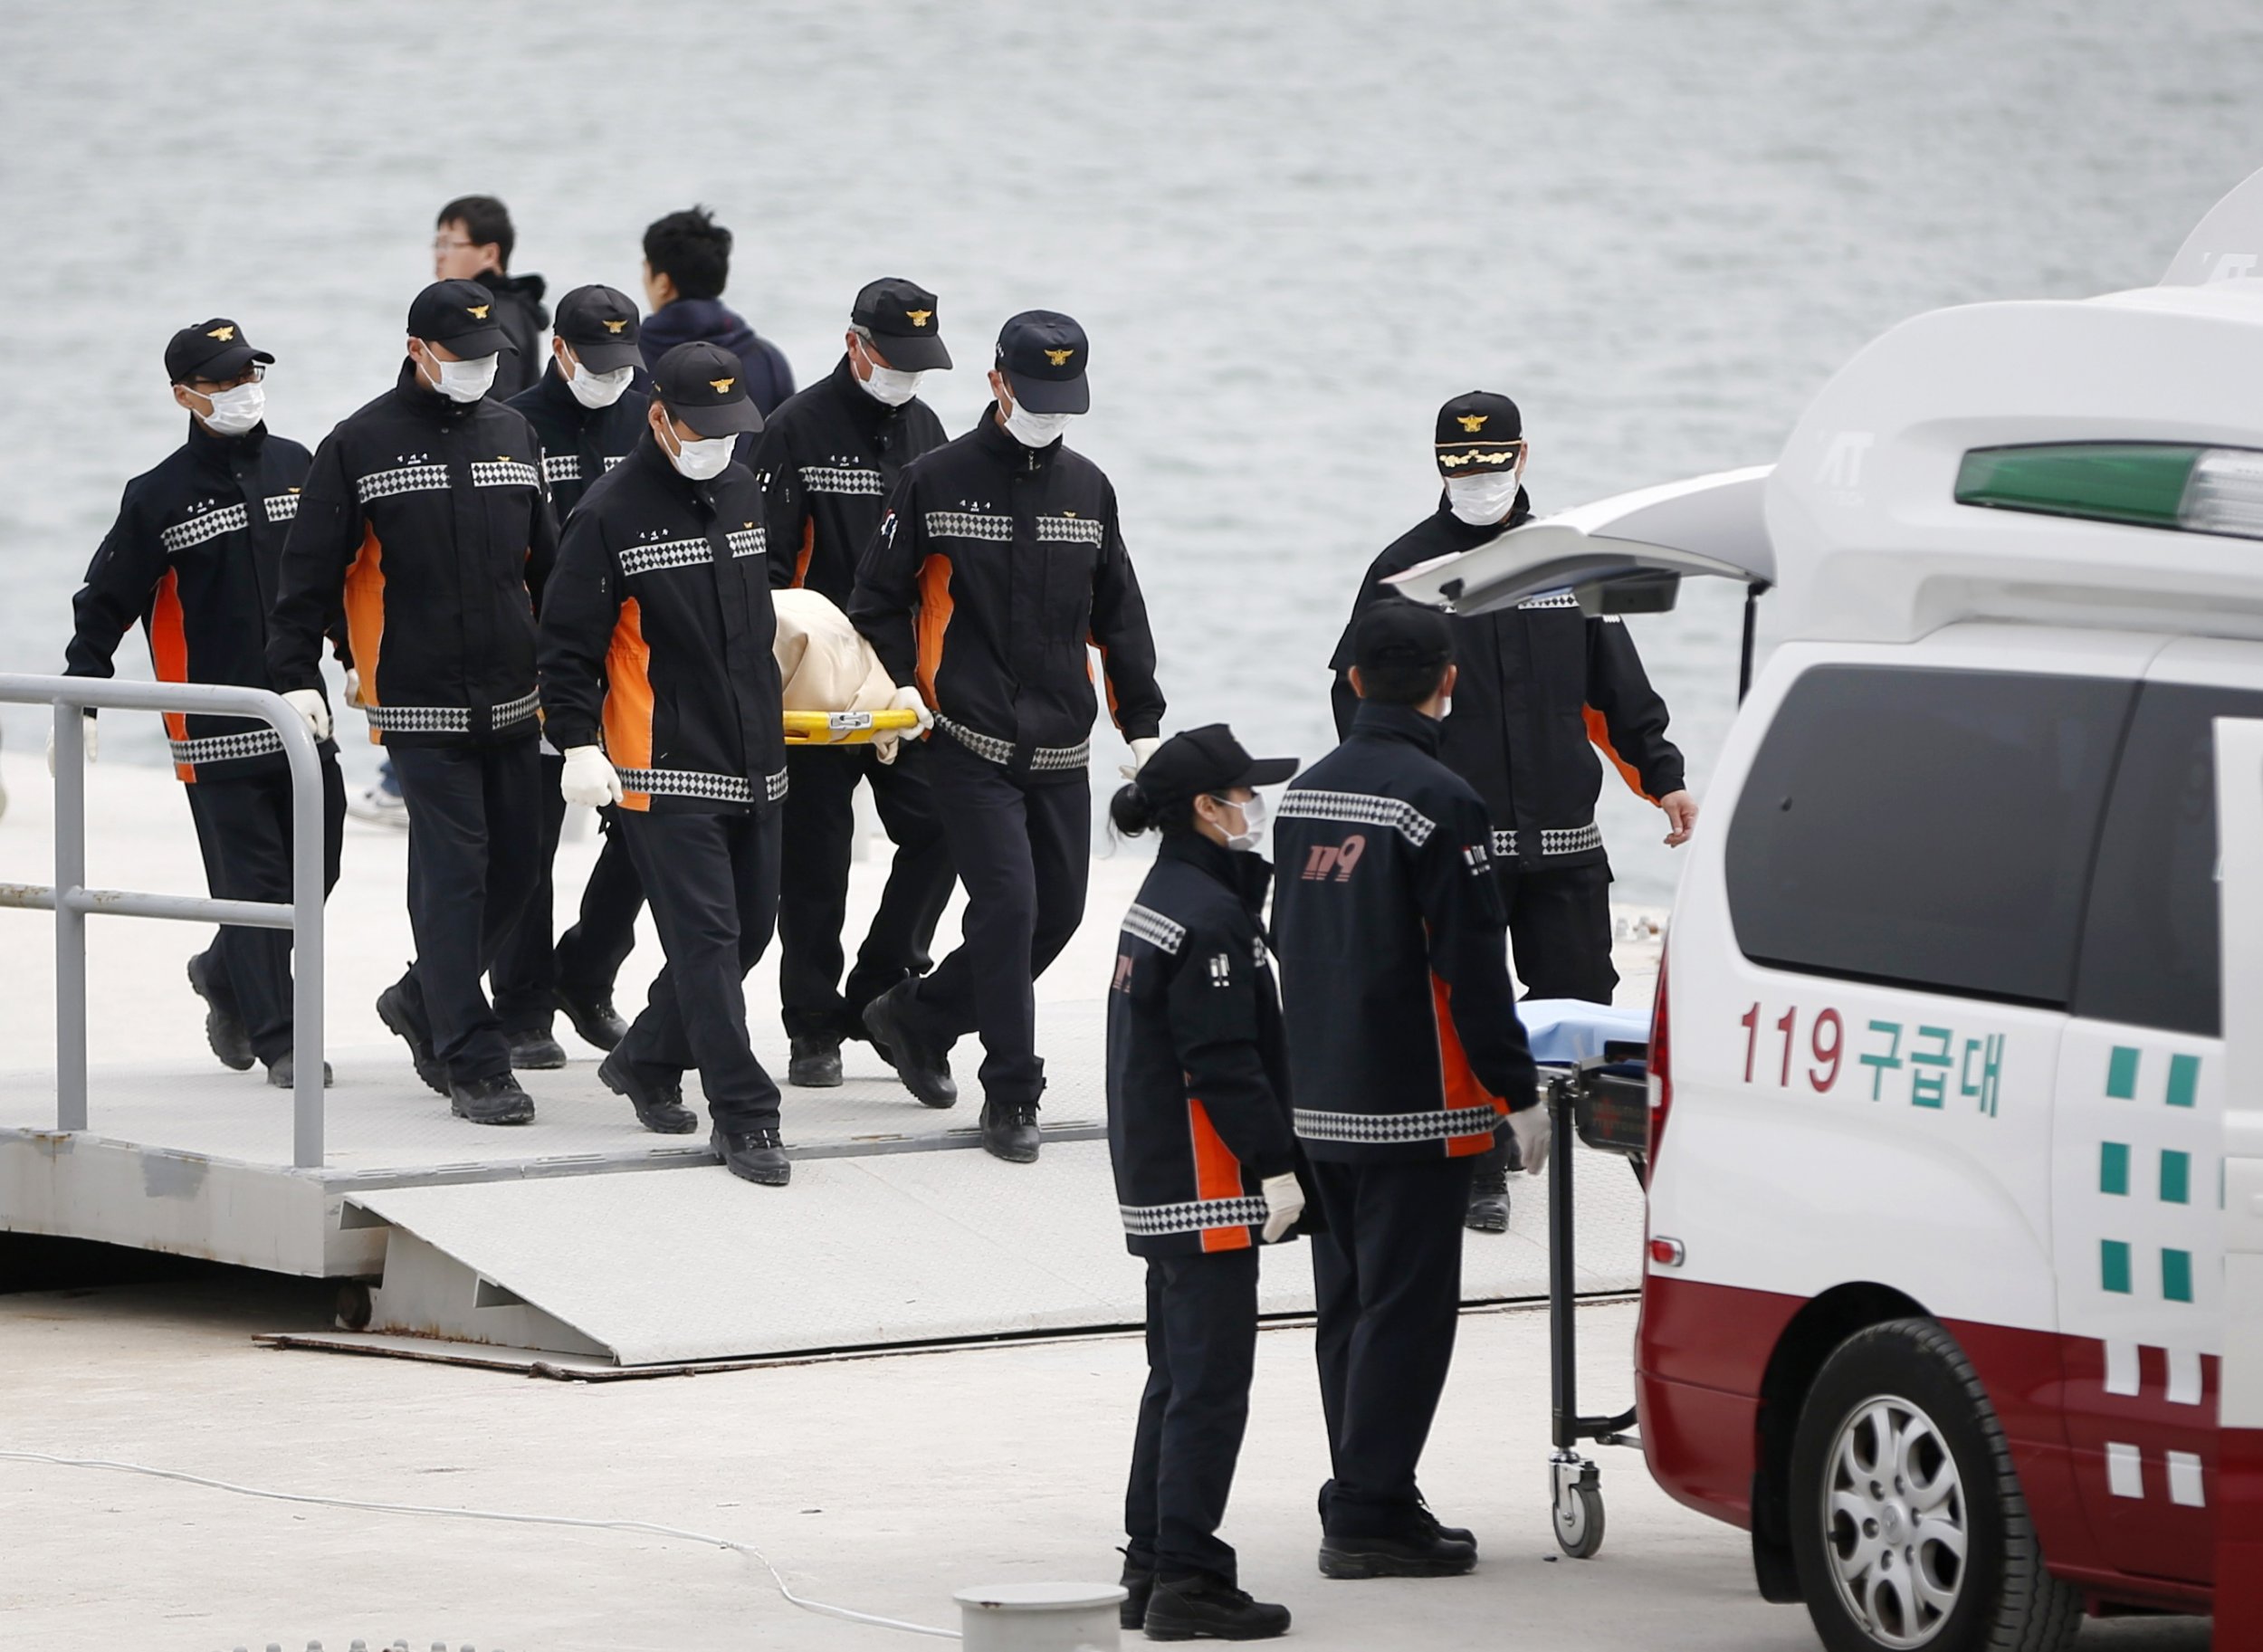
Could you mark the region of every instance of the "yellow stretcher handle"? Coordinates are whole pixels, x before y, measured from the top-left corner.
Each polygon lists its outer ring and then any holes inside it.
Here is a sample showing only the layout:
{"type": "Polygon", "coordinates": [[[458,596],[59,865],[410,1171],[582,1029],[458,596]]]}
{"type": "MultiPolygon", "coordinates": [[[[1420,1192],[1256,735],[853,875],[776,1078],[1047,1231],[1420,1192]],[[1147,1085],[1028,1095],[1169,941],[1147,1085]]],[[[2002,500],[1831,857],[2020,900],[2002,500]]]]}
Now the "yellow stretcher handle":
{"type": "Polygon", "coordinates": [[[820,712],[787,711],[783,713],[785,741],[788,746],[867,743],[878,733],[916,729],[918,715],[911,710],[885,710],[875,711],[820,712]]]}

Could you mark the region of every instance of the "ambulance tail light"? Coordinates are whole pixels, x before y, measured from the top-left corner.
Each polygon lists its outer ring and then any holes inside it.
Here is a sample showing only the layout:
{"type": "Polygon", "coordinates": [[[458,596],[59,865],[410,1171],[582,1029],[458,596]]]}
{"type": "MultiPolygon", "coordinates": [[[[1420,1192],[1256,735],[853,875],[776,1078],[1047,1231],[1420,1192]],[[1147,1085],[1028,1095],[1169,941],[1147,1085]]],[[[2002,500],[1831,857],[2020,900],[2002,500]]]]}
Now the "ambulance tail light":
{"type": "Polygon", "coordinates": [[[1663,937],[1655,990],[1647,1065],[1649,1097],[1647,1161],[1654,1173],[1672,1102],[1667,956],[1669,949],[1663,937]]]}
{"type": "Polygon", "coordinates": [[[1972,449],[1963,456],[1953,495],[1962,504],[2221,536],[2263,539],[2263,451],[2170,444],[2125,443],[2071,443],[1972,449]]]}

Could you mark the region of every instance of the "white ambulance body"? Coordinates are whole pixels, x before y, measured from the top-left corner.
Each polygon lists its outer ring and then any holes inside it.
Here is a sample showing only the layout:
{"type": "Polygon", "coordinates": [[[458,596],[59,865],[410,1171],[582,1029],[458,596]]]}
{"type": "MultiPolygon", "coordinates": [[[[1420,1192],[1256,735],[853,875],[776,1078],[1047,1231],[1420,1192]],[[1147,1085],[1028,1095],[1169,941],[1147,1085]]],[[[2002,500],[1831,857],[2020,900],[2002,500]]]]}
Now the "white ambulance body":
{"type": "MultiPolygon", "coordinates": [[[[1479,611],[1552,586],[1628,590],[1625,575],[1723,572],[1762,586],[1781,643],[1752,685],[1714,771],[1673,912],[1654,1024],[1650,1246],[1637,1362],[1641,1437],[1653,1475],[1685,1504],[1750,1528],[1758,1584],[1771,1599],[1804,1600],[1831,1648],[2061,1647],[2086,1609],[2210,1610],[2216,1583],[2227,1224],[2248,1220],[2262,1251],[2263,1128],[2255,1077],[2263,1034],[2263,843],[2219,855],[2217,727],[2255,759],[2227,780],[2226,817],[2263,822],[2263,278],[2058,301],[1989,304],[1920,316],[1867,348],[1822,391],[1773,467],[1606,501],[1410,575],[1408,593],[1479,611]],[[2251,1160],[2227,1160],[2227,1095],[2251,1160]]],[[[2263,1302],[2238,1309],[2246,1368],[2230,1411],[2263,1423],[2263,1302]]],[[[2226,1592],[2263,1587],[2263,1514],[2250,1516],[2242,1561],[2226,1592]]],[[[2263,1498],[2263,1448],[2231,1446],[2263,1498]]],[[[2230,1276],[2263,1293],[2263,1255],[2230,1276]]]]}

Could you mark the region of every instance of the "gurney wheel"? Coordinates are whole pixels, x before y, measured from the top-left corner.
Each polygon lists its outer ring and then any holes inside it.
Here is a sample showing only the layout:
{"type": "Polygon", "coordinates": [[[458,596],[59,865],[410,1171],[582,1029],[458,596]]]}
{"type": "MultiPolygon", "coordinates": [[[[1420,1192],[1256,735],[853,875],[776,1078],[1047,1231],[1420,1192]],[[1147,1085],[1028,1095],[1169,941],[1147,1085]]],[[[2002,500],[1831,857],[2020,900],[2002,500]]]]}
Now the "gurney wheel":
{"type": "Polygon", "coordinates": [[[1579,1483],[1566,1488],[1557,1499],[1554,1513],[1555,1533],[1561,1548],[1571,1559],[1591,1558],[1601,1547],[1605,1532],[1605,1509],[1599,1485],[1593,1484],[1592,1471],[1579,1483]]]}

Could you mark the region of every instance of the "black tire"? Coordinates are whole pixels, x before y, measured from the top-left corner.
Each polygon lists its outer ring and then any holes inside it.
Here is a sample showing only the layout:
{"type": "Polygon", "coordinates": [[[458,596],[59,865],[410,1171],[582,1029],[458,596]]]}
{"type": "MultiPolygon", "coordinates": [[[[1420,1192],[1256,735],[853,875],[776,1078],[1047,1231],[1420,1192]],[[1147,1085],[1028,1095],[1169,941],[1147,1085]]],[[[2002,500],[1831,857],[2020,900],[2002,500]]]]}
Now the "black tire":
{"type": "Polygon", "coordinates": [[[1819,1638],[1833,1652],[2058,1652],[2071,1642],[2081,1620],[2080,1593],[2047,1572],[2004,1437],[1979,1380],[1954,1339],[1935,1320],[1906,1319],[1871,1326],[1843,1342],[1823,1366],[1800,1408],[1791,1457],[1788,1505],[1791,1546],[1801,1593],[1819,1638]],[[1907,1443],[1895,1463],[1881,1461],[1888,1439],[1907,1443]],[[1907,1496],[1896,1466],[1909,1469],[1907,1496]],[[1841,1556],[1854,1577],[1842,1585],[1841,1556]]]}
{"type": "Polygon", "coordinates": [[[1560,1546],[1567,1557],[1578,1560],[1591,1558],[1602,1546],[1606,1526],[1603,1499],[1599,1486],[1582,1483],[1572,1487],[1573,1501],[1570,1519],[1561,1506],[1553,1512],[1552,1523],[1560,1546]]]}

